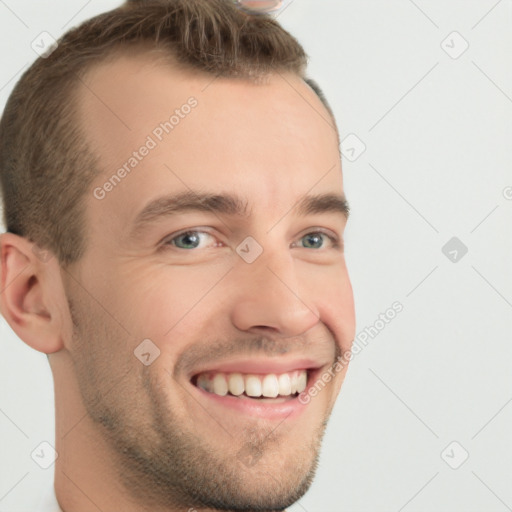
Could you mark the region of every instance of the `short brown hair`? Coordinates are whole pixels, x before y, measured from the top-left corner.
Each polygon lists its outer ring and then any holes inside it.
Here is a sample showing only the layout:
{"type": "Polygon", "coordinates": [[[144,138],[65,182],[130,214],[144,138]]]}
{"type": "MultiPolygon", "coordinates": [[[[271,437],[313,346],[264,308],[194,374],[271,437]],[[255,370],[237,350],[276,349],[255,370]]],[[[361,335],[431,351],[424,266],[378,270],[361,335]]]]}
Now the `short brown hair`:
{"type": "Polygon", "coordinates": [[[64,267],[79,260],[86,249],[84,201],[92,182],[101,172],[100,162],[86,143],[76,115],[76,99],[82,78],[86,72],[119,50],[146,46],[169,53],[187,67],[218,76],[252,78],[276,71],[292,72],[303,78],[319,96],[333,119],[332,112],[317,84],[305,76],[307,57],[301,45],[269,15],[251,15],[239,9],[230,0],[140,0],[127,2],[118,8],[88,20],[61,37],[55,50],[46,58],[39,57],[19,80],[8,100],[0,124],[0,179],[4,208],[4,221],[7,231],[25,237],[39,246],[53,252],[64,267]]]}

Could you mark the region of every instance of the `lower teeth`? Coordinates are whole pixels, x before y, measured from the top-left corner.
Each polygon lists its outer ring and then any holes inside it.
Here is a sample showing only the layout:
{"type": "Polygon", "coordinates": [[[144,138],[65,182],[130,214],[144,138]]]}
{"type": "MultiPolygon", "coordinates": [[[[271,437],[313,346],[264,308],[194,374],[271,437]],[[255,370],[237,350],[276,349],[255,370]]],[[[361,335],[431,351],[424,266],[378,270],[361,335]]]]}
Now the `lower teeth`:
{"type": "Polygon", "coordinates": [[[284,396],[280,395],[276,397],[264,397],[266,396],[253,397],[246,394],[245,392],[240,395],[234,395],[228,392],[227,396],[232,396],[238,398],[247,398],[261,400],[273,400],[287,398],[293,398],[297,396],[297,394],[296,393],[289,395],[284,396]]]}

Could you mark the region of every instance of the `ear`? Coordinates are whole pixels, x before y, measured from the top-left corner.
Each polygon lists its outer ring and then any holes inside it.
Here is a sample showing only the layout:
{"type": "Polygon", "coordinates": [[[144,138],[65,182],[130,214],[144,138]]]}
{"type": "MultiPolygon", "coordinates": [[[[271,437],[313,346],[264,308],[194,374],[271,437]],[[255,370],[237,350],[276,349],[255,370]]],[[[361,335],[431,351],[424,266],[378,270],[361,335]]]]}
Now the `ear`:
{"type": "Polygon", "coordinates": [[[63,301],[67,303],[62,285],[59,265],[57,260],[51,252],[41,250],[38,246],[24,238],[11,233],[3,233],[0,237],[0,311],[10,326],[20,339],[35,350],[49,354],[60,350],[64,347],[62,335],[63,317],[63,301]]]}

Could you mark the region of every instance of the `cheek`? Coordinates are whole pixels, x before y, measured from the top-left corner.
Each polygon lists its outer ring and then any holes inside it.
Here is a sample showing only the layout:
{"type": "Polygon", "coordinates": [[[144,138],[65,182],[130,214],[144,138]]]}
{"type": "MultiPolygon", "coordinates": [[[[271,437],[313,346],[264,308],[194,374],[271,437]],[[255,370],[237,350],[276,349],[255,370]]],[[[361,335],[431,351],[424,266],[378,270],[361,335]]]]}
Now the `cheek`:
{"type": "Polygon", "coordinates": [[[227,270],[223,268],[217,268],[187,265],[179,267],[160,266],[158,270],[133,281],[135,292],[130,292],[132,304],[128,318],[132,328],[131,333],[138,333],[138,337],[152,339],[169,358],[173,359],[173,354],[177,354],[188,344],[201,339],[205,330],[216,331],[215,321],[220,317],[218,313],[223,284],[221,279],[227,270]]]}
{"type": "Polygon", "coordinates": [[[344,265],[337,268],[323,269],[319,268],[315,273],[310,272],[306,282],[313,283],[302,288],[309,293],[308,299],[318,310],[321,322],[325,324],[333,333],[342,351],[349,350],[355,335],[355,312],[353,291],[346,267],[344,265]]]}
{"type": "MultiPolygon", "coordinates": [[[[105,300],[109,305],[109,311],[126,326],[131,335],[141,340],[149,338],[162,347],[173,345],[172,353],[177,353],[193,338],[197,340],[203,335],[225,329],[231,306],[230,293],[232,277],[229,272],[231,265],[223,264],[213,265],[192,265],[172,266],[163,264],[130,266],[129,272],[119,272],[108,280],[105,300]]],[[[296,275],[302,299],[316,308],[320,315],[320,321],[330,329],[343,350],[349,349],[355,334],[355,317],[353,293],[345,262],[335,265],[316,265],[304,262],[297,262],[296,275]]]]}

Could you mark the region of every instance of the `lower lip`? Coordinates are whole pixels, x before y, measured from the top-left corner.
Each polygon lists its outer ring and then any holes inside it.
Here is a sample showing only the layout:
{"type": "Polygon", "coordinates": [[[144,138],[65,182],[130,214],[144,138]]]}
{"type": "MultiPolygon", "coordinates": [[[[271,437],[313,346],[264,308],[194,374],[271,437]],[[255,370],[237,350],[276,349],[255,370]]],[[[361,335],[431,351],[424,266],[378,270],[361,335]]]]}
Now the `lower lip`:
{"type": "MultiPolygon", "coordinates": [[[[298,416],[307,407],[308,403],[300,403],[298,395],[292,398],[287,398],[283,397],[283,401],[273,402],[245,397],[243,398],[230,395],[221,396],[214,393],[208,392],[197,386],[191,384],[194,389],[199,395],[201,401],[207,400],[208,404],[212,404],[227,408],[247,416],[253,416],[265,419],[274,420],[281,420],[298,416]]],[[[303,393],[307,393],[314,382],[316,372],[312,372],[308,377],[308,385],[303,393]]]]}

